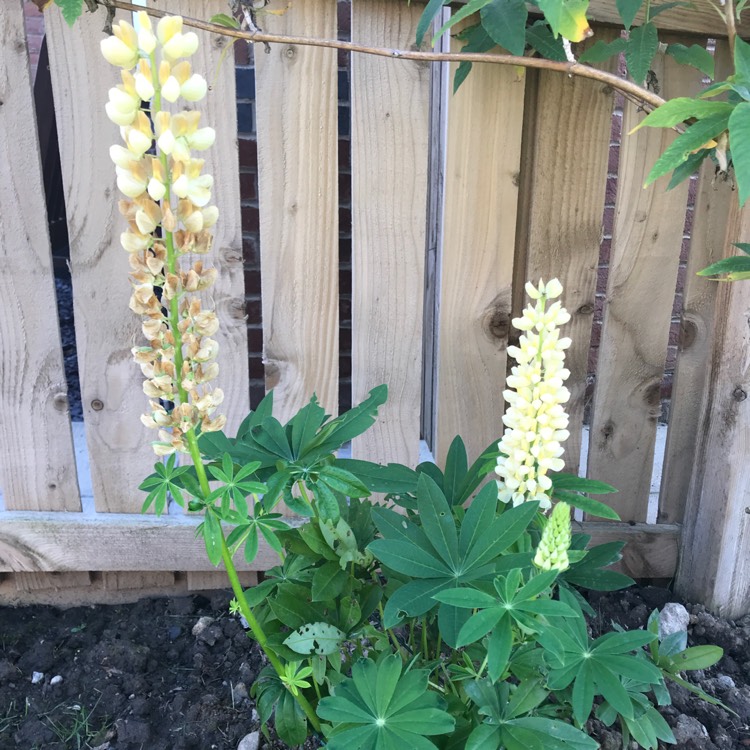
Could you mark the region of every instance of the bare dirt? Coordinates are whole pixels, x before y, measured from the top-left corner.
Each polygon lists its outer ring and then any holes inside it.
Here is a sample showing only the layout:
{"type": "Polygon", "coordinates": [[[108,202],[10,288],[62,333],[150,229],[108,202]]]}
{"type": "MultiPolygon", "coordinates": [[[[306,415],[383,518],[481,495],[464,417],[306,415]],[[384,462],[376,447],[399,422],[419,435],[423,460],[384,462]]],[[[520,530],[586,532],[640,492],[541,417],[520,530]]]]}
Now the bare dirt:
{"type": "MultiPolygon", "coordinates": [[[[63,611],[50,607],[0,608],[0,750],[229,750],[236,750],[242,738],[260,727],[248,692],[262,666],[261,656],[246,636],[238,620],[228,614],[229,593],[223,592],[206,597],[146,600],[130,605],[83,607],[63,611]],[[202,616],[212,618],[197,636],[192,631],[202,616]],[[44,675],[34,683],[34,672],[44,675]]],[[[750,747],[750,616],[734,623],[722,620],[695,606],[691,608],[690,645],[716,643],[725,649],[724,659],[710,670],[691,674],[691,679],[735,711],[738,716],[706,703],[676,685],[669,685],[674,704],[661,710],[679,738],[678,747],[685,750],[742,750],[750,747]]],[[[675,598],[665,589],[636,588],[590,598],[599,615],[592,623],[593,631],[609,630],[613,621],[628,628],[644,627],[650,611],[675,598]]],[[[622,747],[618,733],[596,725],[592,728],[605,750],[622,747]]],[[[283,748],[282,744],[260,736],[260,749],[283,748]]]]}

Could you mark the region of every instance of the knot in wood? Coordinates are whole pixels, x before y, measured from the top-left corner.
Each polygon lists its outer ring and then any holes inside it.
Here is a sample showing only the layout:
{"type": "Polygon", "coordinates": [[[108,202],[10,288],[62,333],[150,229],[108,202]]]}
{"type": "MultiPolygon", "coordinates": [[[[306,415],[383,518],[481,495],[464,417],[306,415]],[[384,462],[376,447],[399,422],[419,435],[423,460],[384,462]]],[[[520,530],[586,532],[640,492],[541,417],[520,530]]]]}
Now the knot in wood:
{"type": "Polygon", "coordinates": [[[737,402],[743,401],[747,399],[747,392],[740,387],[736,387],[732,395],[737,402]]]}
{"type": "Polygon", "coordinates": [[[53,397],[53,405],[55,409],[62,412],[68,410],[68,400],[66,392],[58,392],[53,397]]]}
{"type": "Polygon", "coordinates": [[[583,315],[591,315],[594,311],[594,305],[590,303],[585,303],[577,308],[576,313],[583,315]]]}
{"type": "Polygon", "coordinates": [[[679,331],[679,347],[681,351],[688,349],[694,344],[698,334],[698,327],[694,321],[686,318],[683,321],[679,331]]]}
{"type": "Polygon", "coordinates": [[[99,399],[95,399],[91,401],[91,408],[96,411],[100,411],[103,410],[104,406],[103,402],[99,399]]]}
{"type": "Polygon", "coordinates": [[[289,46],[284,50],[284,54],[289,60],[293,59],[296,55],[296,51],[294,47],[293,46],[289,46]]]}
{"type": "Polygon", "coordinates": [[[496,307],[489,310],[485,320],[485,331],[490,338],[499,341],[507,342],[510,329],[510,314],[506,311],[496,307]]]}

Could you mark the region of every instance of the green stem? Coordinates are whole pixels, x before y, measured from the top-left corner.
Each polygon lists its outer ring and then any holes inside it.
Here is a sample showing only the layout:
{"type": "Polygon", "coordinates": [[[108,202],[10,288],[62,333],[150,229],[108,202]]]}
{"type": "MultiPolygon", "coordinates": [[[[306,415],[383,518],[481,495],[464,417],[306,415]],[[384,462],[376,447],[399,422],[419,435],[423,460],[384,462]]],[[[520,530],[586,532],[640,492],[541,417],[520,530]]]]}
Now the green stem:
{"type": "Polygon", "coordinates": [[[421,635],[422,649],[423,656],[425,660],[429,659],[428,645],[427,636],[427,616],[425,615],[422,621],[422,631],[421,635]]]}
{"type": "MultiPolygon", "coordinates": [[[[396,637],[394,632],[389,628],[385,628],[384,623],[385,618],[384,613],[384,609],[381,602],[379,600],[378,606],[381,623],[385,630],[385,631],[390,638],[398,654],[403,657],[401,645],[396,637]]],[[[379,586],[381,585],[376,572],[372,570],[371,577],[374,583],[379,586]]]]}
{"type": "Polygon", "coordinates": [[[297,482],[297,486],[303,499],[312,509],[315,515],[314,517],[318,519],[318,514],[317,509],[315,505],[311,500],[306,488],[304,481],[300,479],[297,482]]]}
{"type": "MultiPolygon", "coordinates": [[[[239,604],[240,610],[257,642],[266,655],[271,665],[280,677],[284,674],[283,666],[278,658],[268,646],[267,637],[248,604],[228,547],[223,532],[221,536],[222,552],[222,558],[235,596],[239,604]]],[[[321,728],[319,720],[308,699],[299,691],[295,698],[316,732],[320,732],[321,728]]]]}
{"type": "Polygon", "coordinates": [[[440,660],[441,656],[442,638],[442,636],[440,632],[438,632],[438,638],[435,655],[436,659],[440,660]]]}

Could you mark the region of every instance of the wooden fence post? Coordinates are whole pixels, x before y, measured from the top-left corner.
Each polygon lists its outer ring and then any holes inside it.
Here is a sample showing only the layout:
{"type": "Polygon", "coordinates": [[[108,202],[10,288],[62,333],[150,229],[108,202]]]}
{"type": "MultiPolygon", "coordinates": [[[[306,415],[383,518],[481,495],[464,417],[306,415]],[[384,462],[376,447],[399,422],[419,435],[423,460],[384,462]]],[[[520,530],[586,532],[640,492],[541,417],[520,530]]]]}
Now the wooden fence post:
{"type": "MultiPolygon", "coordinates": [[[[677,575],[677,591],[688,599],[699,601],[728,619],[737,618],[750,610],[750,407],[750,282],[720,284],[717,296],[709,366],[708,388],[696,434],[697,445],[683,532],[681,554],[677,575]]],[[[732,200],[725,247],[726,256],[736,253],[730,243],[750,238],[750,207],[738,209],[736,193],[727,197],[732,200]]]]}

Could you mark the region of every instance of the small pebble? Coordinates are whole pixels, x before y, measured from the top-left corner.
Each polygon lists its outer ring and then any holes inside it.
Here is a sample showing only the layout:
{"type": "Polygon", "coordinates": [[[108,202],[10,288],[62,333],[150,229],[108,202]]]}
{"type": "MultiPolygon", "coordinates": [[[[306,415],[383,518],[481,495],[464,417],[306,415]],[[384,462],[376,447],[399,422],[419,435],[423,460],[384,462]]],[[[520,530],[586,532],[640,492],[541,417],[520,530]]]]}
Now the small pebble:
{"type": "Polygon", "coordinates": [[[59,675],[55,675],[50,681],[50,685],[57,685],[62,683],[63,681],[63,677],[59,675]]]}
{"type": "Polygon", "coordinates": [[[41,682],[44,678],[44,673],[34,671],[32,674],[32,678],[31,680],[32,684],[37,684],[41,682]]]}
{"type": "Polygon", "coordinates": [[[686,632],[690,622],[690,616],[685,607],[680,603],[669,602],[662,608],[659,618],[659,637],[661,641],[669,635],[679,632],[686,632]]]}
{"type": "Polygon", "coordinates": [[[258,731],[254,731],[244,737],[240,742],[236,750],[258,750],[259,746],[260,736],[258,731]]]}
{"type": "Polygon", "coordinates": [[[732,689],[736,687],[734,680],[730,676],[721,674],[716,678],[716,682],[719,687],[724,690],[732,689]]]}
{"type": "Polygon", "coordinates": [[[192,629],[192,635],[196,637],[200,636],[214,621],[214,619],[210,617],[206,616],[201,616],[192,629]]]}

